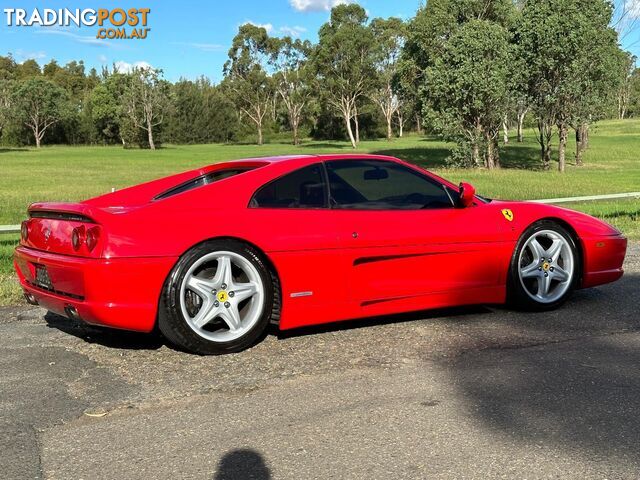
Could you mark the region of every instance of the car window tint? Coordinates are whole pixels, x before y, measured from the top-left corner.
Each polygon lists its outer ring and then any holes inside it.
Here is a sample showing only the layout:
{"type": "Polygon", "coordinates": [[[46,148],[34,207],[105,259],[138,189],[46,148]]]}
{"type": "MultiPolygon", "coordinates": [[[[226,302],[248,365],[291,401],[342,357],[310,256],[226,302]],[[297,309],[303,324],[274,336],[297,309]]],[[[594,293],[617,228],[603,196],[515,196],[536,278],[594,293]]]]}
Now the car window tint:
{"type": "Polygon", "coordinates": [[[156,196],[153,200],[161,200],[172,196],[181,193],[227,178],[234,176],[253,169],[253,167],[247,167],[245,168],[235,168],[219,170],[205,174],[183,183],[164,192],[156,196]]]}
{"type": "Polygon", "coordinates": [[[277,179],[260,188],[254,195],[249,206],[260,208],[327,208],[327,188],[324,178],[322,164],[317,164],[300,169],[277,179]]]}
{"type": "Polygon", "coordinates": [[[444,189],[442,185],[412,169],[398,163],[374,160],[346,160],[326,162],[327,170],[330,186],[331,200],[334,208],[353,209],[391,210],[396,209],[453,208],[452,200],[444,189]]]}

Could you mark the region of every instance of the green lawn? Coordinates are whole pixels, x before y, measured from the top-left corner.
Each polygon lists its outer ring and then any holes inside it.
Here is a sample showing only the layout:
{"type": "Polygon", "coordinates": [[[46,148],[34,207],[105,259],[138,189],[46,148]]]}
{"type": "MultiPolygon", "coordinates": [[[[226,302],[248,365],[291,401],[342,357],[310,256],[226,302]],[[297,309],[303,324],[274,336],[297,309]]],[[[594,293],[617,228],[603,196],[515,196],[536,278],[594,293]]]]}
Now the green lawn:
{"type": "MultiPolygon", "coordinates": [[[[24,218],[27,206],[34,201],[75,201],[110,191],[112,187],[119,188],[187,169],[228,159],[281,154],[353,152],[346,142],[310,142],[297,147],[281,143],[274,143],[261,146],[247,145],[220,145],[167,146],[155,152],[144,150],[125,150],[119,147],[45,147],[40,150],[0,148],[0,224],[17,224],[24,218]]],[[[413,136],[392,140],[363,141],[357,151],[393,155],[424,166],[454,181],[465,180],[474,184],[479,193],[492,197],[510,199],[530,199],[640,191],[640,120],[602,122],[593,128],[590,148],[586,155],[584,168],[569,165],[564,176],[553,171],[539,171],[539,152],[533,131],[526,131],[526,140],[523,144],[511,143],[502,153],[503,168],[498,171],[451,169],[444,168],[450,145],[434,138],[413,136]]],[[[640,238],[640,200],[577,203],[571,207],[599,216],[619,228],[632,238],[640,238]]],[[[14,302],[20,296],[12,278],[11,253],[18,237],[14,235],[2,235],[0,239],[0,304],[14,302]]]]}

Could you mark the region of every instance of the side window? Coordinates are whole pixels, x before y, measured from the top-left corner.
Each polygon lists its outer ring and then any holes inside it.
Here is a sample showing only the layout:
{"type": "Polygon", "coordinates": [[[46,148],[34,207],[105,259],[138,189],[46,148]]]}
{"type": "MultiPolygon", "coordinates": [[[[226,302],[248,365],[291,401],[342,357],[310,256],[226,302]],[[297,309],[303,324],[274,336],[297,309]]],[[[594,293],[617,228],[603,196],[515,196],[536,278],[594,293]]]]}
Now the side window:
{"type": "Polygon", "coordinates": [[[295,171],[268,183],[259,189],[254,195],[250,203],[252,208],[327,208],[327,188],[324,178],[322,164],[316,164],[295,171]]]}
{"type": "Polygon", "coordinates": [[[326,163],[330,187],[331,200],[334,208],[353,209],[388,210],[407,210],[429,208],[453,208],[453,202],[441,184],[403,165],[393,162],[373,160],[346,160],[342,161],[331,161],[326,163]]]}

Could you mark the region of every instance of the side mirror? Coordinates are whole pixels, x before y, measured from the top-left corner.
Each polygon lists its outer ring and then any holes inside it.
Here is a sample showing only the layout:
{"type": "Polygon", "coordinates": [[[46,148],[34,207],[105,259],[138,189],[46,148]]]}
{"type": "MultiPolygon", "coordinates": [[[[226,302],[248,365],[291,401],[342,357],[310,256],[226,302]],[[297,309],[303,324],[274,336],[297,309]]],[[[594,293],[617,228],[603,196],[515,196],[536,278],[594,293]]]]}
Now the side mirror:
{"type": "Polygon", "coordinates": [[[475,189],[472,185],[468,183],[462,182],[459,187],[459,208],[467,208],[473,205],[475,197],[475,189]]]}

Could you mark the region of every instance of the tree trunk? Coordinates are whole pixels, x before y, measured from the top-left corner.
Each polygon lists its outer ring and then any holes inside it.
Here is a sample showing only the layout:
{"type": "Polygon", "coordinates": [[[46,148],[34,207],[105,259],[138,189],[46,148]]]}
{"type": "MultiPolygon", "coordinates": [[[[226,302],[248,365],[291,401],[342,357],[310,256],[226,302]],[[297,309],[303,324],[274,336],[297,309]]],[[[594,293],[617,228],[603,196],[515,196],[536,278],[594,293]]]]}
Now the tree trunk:
{"type": "Polygon", "coordinates": [[[487,169],[492,170],[496,167],[495,166],[493,155],[493,142],[488,142],[486,148],[486,150],[485,165],[487,169]]]}
{"type": "Polygon", "coordinates": [[[581,166],[583,165],[582,154],[582,131],[581,126],[578,126],[575,131],[576,147],[575,161],[577,166],[581,166]]]}
{"type": "Polygon", "coordinates": [[[472,152],[472,165],[476,168],[479,164],[479,146],[477,140],[473,143],[472,152]]]}
{"type": "Polygon", "coordinates": [[[550,131],[552,126],[546,124],[545,121],[540,119],[538,122],[539,142],[541,149],[541,159],[544,169],[547,170],[550,168],[551,156],[551,138],[550,131]]]}
{"type": "Polygon", "coordinates": [[[621,90],[618,96],[618,117],[620,120],[625,119],[627,111],[628,99],[628,95],[627,88],[625,85],[621,90]]]}
{"type": "Polygon", "coordinates": [[[566,150],[568,135],[568,128],[566,124],[558,125],[559,136],[558,159],[558,168],[559,172],[564,173],[566,168],[566,150]]]}
{"type": "Polygon", "coordinates": [[[148,139],[149,145],[151,150],[156,150],[153,137],[153,130],[151,124],[148,123],[147,128],[148,135],[148,139]]]}
{"type": "Polygon", "coordinates": [[[37,134],[35,134],[36,148],[40,148],[41,146],[41,140],[39,135],[37,134]]]}
{"type": "Polygon", "coordinates": [[[420,135],[422,135],[423,131],[422,130],[422,126],[420,114],[416,114],[416,123],[417,133],[420,135]]]}
{"type": "Polygon", "coordinates": [[[351,117],[347,114],[345,114],[344,117],[348,134],[350,142],[351,142],[352,148],[356,149],[356,141],[354,138],[353,131],[351,125],[351,117]]]}
{"type": "Polygon", "coordinates": [[[401,114],[399,110],[398,110],[397,114],[399,126],[399,138],[403,138],[404,119],[402,114],[401,114]]]}
{"type": "Polygon", "coordinates": [[[299,119],[295,114],[295,113],[290,111],[289,114],[289,119],[292,130],[293,138],[293,145],[297,146],[299,143],[298,133],[299,125],[299,119]]]}
{"type": "Polygon", "coordinates": [[[485,161],[485,165],[487,169],[492,170],[500,167],[499,161],[497,139],[498,135],[498,131],[490,132],[492,131],[485,131],[486,154],[485,161]]]}
{"type": "Polygon", "coordinates": [[[526,112],[520,112],[519,114],[518,112],[517,127],[517,142],[519,143],[523,143],[523,125],[526,112]]]}
{"type": "Polygon", "coordinates": [[[544,155],[543,166],[545,170],[549,170],[550,169],[551,157],[551,144],[549,143],[548,142],[545,148],[544,155]]]}
{"type": "Polygon", "coordinates": [[[263,138],[262,125],[261,123],[257,123],[258,145],[263,145],[263,138]]]}
{"type": "Polygon", "coordinates": [[[354,115],[355,135],[355,140],[356,144],[360,144],[360,137],[359,128],[358,115],[357,108],[354,108],[354,115]]]}
{"type": "Polygon", "coordinates": [[[505,115],[505,117],[502,124],[503,132],[503,142],[505,145],[509,143],[509,132],[508,119],[505,115]]]}
{"type": "Polygon", "coordinates": [[[392,131],[392,118],[389,116],[388,115],[386,119],[387,121],[387,141],[391,141],[392,139],[393,134],[392,131]]]}
{"type": "Polygon", "coordinates": [[[583,152],[587,149],[588,143],[588,124],[582,123],[577,127],[576,132],[576,166],[584,166],[583,157],[583,152]]]}
{"type": "Polygon", "coordinates": [[[293,126],[293,143],[295,146],[299,145],[298,130],[298,126],[296,122],[293,126]]]}

